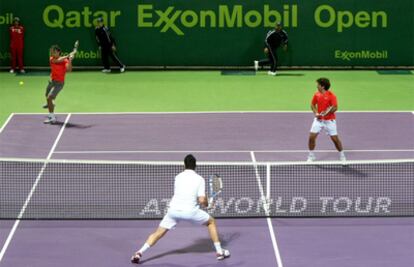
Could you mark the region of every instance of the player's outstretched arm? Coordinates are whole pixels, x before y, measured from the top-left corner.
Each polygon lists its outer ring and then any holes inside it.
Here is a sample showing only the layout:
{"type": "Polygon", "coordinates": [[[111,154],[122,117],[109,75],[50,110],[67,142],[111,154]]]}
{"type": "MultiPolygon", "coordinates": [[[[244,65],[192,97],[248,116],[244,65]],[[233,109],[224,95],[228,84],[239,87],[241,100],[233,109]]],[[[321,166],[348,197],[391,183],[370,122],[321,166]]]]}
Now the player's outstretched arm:
{"type": "Polygon", "coordinates": [[[57,58],[52,59],[51,61],[54,63],[59,63],[63,62],[70,57],[68,56],[70,55],[65,55],[67,56],[61,56],[57,58]]]}

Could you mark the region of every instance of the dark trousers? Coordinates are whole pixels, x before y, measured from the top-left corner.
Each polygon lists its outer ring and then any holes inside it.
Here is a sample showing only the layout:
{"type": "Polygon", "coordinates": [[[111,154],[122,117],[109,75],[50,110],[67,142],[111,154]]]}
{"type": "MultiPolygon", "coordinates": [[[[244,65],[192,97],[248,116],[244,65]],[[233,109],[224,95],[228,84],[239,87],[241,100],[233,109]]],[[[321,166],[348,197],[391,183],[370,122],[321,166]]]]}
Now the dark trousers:
{"type": "Polygon", "coordinates": [[[122,68],[124,66],[121,62],[117,56],[116,52],[113,51],[111,47],[102,47],[101,50],[101,55],[104,68],[105,69],[110,69],[109,58],[110,57],[112,58],[113,62],[122,68]]]}
{"type": "Polygon", "coordinates": [[[269,47],[268,46],[268,51],[267,58],[265,59],[259,60],[259,66],[270,65],[270,70],[273,72],[275,72],[277,68],[278,57],[277,56],[276,49],[274,49],[274,50],[269,47]]]}

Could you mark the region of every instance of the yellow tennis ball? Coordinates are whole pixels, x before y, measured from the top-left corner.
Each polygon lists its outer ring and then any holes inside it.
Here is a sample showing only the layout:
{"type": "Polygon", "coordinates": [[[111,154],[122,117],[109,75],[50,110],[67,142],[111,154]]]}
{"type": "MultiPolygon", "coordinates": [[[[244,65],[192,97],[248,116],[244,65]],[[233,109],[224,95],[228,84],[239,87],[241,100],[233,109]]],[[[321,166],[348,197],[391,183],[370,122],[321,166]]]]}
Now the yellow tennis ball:
{"type": "Polygon", "coordinates": [[[20,86],[24,85],[24,83],[25,82],[21,81],[19,83],[20,86]]]}

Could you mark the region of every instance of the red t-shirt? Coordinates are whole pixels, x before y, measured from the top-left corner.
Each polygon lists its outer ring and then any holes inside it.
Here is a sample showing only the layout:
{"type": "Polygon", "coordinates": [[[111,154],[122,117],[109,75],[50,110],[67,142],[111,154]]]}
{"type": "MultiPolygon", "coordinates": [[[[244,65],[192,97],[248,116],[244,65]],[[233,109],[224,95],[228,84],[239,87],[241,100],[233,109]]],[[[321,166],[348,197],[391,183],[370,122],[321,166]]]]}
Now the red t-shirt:
{"type": "MultiPolygon", "coordinates": [[[[318,113],[325,111],[328,107],[333,106],[337,107],[337,99],[335,95],[330,91],[327,91],[323,94],[318,91],[314,95],[312,101],[312,105],[316,105],[318,110],[318,113]]],[[[335,113],[331,113],[326,116],[321,117],[322,120],[332,120],[336,119],[335,113]]]]}
{"type": "Polygon", "coordinates": [[[51,80],[62,82],[64,82],[65,76],[67,70],[66,68],[66,64],[69,63],[69,59],[65,58],[62,62],[56,63],[52,63],[53,57],[50,57],[51,76],[51,80]]]}
{"type": "Polygon", "coordinates": [[[23,47],[24,43],[24,27],[19,25],[20,26],[14,26],[14,25],[9,28],[10,38],[10,46],[13,47],[23,47]]]}

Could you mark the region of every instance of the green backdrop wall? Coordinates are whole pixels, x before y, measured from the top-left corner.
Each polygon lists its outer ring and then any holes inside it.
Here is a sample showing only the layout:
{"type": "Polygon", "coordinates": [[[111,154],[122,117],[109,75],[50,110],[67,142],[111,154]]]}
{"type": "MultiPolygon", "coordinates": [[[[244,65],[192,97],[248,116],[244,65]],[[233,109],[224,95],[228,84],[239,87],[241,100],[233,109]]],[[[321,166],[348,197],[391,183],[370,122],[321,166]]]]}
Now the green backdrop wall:
{"type": "Polygon", "coordinates": [[[314,0],[310,1],[222,0],[134,0],[111,1],[97,0],[70,0],[66,1],[40,0],[33,1],[21,0],[0,0],[0,66],[9,65],[9,43],[8,28],[14,16],[18,16],[26,28],[25,63],[30,66],[48,66],[48,47],[56,43],[66,50],[70,50],[74,41],[79,38],[81,44],[76,65],[91,66],[100,64],[98,49],[94,37],[94,23],[97,17],[103,16],[117,41],[120,58],[128,65],[143,66],[243,66],[252,65],[252,60],[263,57],[263,40],[266,33],[278,20],[282,21],[289,36],[290,44],[288,53],[278,52],[283,66],[414,66],[414,28],[413,21],[414,7],[413,0],[388,1],[370,0],[314,0]]]}

